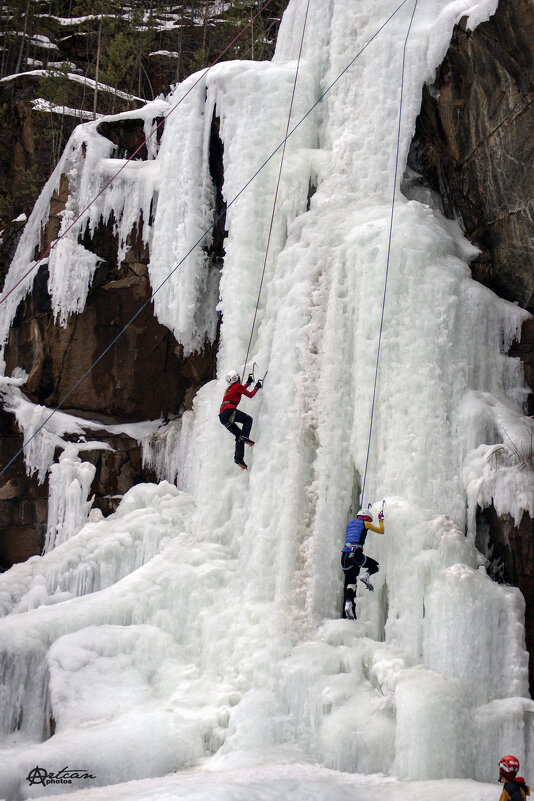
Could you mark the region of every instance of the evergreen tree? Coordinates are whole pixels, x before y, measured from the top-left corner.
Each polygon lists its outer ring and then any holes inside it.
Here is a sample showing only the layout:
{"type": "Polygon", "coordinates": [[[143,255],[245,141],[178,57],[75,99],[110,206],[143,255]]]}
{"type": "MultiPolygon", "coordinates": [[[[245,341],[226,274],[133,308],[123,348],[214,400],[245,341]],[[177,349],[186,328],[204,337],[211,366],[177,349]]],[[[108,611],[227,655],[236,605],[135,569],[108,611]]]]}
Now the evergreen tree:
{"type": "MultiPolygon", "coordinates": [[[[117,90],[119,86],[129,85],[131,76],[131,69],[134,59],[134,51],[135,45],[133,37],[123,32],[119,32],[114,36],[102,56],[101,73],[101,79],[103,83],[113,87],[117,90]]],[[[115,110],[113,102],[112,112],[115,110]]]]}
{"type": "Polygon", "coordinates": [[[68,103],[69,99],[70,81],[68,73],[68,65],[65,63],[57,67],[48,68],[46,75],[40,82],[39,91],[42,98],[50,104],[50,111],[45,117],[46,121],[44,125],[45,130],[51,141],[51,157],[52,166],[58,161],[66,141],[64,125],[65,119],[65,107],[68,103]]]}

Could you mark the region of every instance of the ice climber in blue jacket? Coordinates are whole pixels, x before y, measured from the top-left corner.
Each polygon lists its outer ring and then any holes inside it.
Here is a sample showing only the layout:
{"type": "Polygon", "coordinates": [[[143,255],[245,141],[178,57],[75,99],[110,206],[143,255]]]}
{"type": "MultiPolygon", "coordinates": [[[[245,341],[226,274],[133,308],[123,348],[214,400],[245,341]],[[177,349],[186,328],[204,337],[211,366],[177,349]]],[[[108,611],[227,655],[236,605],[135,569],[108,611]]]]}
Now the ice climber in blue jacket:
{"type": "Polygon", "coordinates": [[[358,511],[357,518],[348,522],[346,529],[345,542],[341,555],[341,563],[344,573],[344,605],[343,618],[356,619],[355,599],[357,578],[362,567],[366,567],[366,572],[360,579],[370,591],[374,590],[369,577],[378,572],[380,564],[375,560],[365,555],[363,551],[368,530],[380,534],[384,533],[383,510],[378,513],[379,526],[374,526],[373,521],[373,514],[371,510],[362,510],[358,511]]]}

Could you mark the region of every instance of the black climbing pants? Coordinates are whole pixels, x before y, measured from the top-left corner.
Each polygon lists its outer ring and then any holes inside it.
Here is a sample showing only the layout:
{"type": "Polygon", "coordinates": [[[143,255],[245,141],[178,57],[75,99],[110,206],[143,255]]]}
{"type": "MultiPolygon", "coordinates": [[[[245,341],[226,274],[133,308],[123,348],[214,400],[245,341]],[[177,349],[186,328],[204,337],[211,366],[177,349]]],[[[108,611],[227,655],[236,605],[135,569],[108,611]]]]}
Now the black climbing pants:
{"type": "Polygon", "coordinates": [[[221,423],[236,437],[235,454],[235,462],[243,461],[244,457],[244,453],[245,443],[238,441],[241,436],[249,437],[253,421],[251,416],[237,409],[228,408],[222,411],[219,416],[221,423]],[[241,428],[235,423],[242,423],[241,428]]]}
{"type": "Polygon", "coordinates": [[[377,573],[379,569],[379,563],[371,557],[366,556],[361,548],[356,548],[346,552],[341,552],[341,563],[344,573],[344,601],[354,601],[355,592],[354,588],[361,568],[365,567],[370,575],[377,573]]]}

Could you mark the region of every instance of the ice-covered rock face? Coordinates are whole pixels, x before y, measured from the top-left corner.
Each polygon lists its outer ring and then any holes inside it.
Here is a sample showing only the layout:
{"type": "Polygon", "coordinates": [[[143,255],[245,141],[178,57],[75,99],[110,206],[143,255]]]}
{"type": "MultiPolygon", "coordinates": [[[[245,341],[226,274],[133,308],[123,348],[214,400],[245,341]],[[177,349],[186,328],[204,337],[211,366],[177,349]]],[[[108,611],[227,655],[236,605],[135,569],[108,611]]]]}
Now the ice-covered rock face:
{"type": "MultiPolygon", "coordinates": [[[[259,286],[280,156],[272,158],[243,194],[238,194],[284,137],[306,2],[292,0],[284,17],[274,63],[227,63],[212,69],[167,121],[160,152],[137,196],[146,204],[149,185],[158,188],[149,267],[158,317],[192,350],[209,327],[214,298],[200,246],[171,274],[210,223],[214,199],[208,171],[208,135],[214,108],[220,120],[228,236],[218,304],[222,317],[218,380],[205,386],[168,441],[146,452],[167,482],[133,488],[110,519],[90,521],[78,534],[46,555],[11,570],[1,579],[3,661],[9,688],[1,698],[6,733],[0,778],[12,797],[25,794],[24,777],[37,763],[51,769],[81,763],[102,784],[164,773],[211,758],[210,768],[240,765],[263,753],[294,754],[338,770],[387,773],[405,779],[473,778],[490,781],[501,753],[514,752],[531,774],[534,706],[528,695],[522,594],[489,580],[475,550],[468,512],[494,480],[504,512],[533,511],[532,475],[511,460],[502,468],[488,457],[505,429],[528,442],[529,424],[521,413],[526,389],[520,363],[505,355],[526,314],[471,280],[468,263],[475,251],[457,226],[420,201],[406,199],[394,185],[397,143],[402,174],[423,86],[443,57],[454,22],[468,11],[474,26],[494,10],[495,2],[419,0],[407,45],[401,125],[399,119],[403,49],[414,5],[405,3],[370,43],[397,6],[389,0],[351,4],[343,0],[311,4],[294,107],[296,124],[330,85],[332,89],[289,139],[250,359],[269,371],[263,391],[241,405],[254,416],[254,449],[247,474],[233,472],[233,441],[216,418],[228,368],[242,369],[259,286]],[[339,558],[346,522],[356,511],[370,442],[365,501],[386,498],[386,535],[368,537],[367,550],[381,565],[373,594],[357,590],[358,622],[339,620],[342,579],[339,558]],[[394,190],[395,208],[372,434],[371,411],[394,190]],[[360,50],[362,55],[335,81],[360,50]]],[[[194,79],[176,88],[171,105],[184,95],[194,79]]]]}

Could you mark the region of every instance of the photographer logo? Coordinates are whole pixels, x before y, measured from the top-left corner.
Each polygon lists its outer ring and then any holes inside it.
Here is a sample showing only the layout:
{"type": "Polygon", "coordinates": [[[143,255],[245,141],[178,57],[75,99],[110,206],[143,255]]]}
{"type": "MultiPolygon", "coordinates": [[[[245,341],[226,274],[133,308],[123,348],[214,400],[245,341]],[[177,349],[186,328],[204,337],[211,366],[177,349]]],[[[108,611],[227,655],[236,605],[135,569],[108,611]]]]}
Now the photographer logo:
{"type": "Polygon", "coordinates": [[[84,769],[71,769],[67,766],[55,773],[38,766],[37,765],[34,769],[30,770],[26,779],[30,786],[37,785],[41,785],[46,786],[56,784],[72,784],[74,780],[92,779],[97,778],[84,769]]]}

